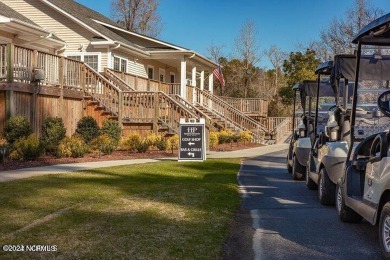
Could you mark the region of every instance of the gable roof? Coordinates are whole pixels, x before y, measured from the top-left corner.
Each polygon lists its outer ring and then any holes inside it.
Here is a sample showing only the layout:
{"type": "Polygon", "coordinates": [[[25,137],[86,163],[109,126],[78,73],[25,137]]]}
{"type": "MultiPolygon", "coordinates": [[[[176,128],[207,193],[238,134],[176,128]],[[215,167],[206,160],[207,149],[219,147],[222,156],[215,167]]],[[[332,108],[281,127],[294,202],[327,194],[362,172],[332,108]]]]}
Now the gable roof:
{"type": "Polygon", "coordinates": [[[28,27],[31,34],[35,33],[42,33],[46,34],[44,40],[53,41],[57,43],[55,44],[59,44],[63,45],[64,41],[62,40],[54,34],[51,33],[46,30],[38,25],[28,18],[24,16],[10,7],[6,5],[2,2],[0,2],[0,15],[8,18],[8,20],[2,20],[2,22],[9,24],[18,24],[18,26],[28,27]]]}
{"type": "Polygon", "coordinates": [[[0,3],[0,15],[10,18],[16,19],[25,23],[33,25],[42,29],[43,31],[43,28],[42,28],[32,21],[26,17],[19,13],[14,10],[8,6],[1,2],[0,3]]]}
{"type": "MultiPolygon", "coordinates": [[[[40,0],[56,9],[60,12],[65,13],[70,17],[77,20],[94,31],[95,33],[109,41],[119,42],[126,45],[136,48],[142,51],[147,51],[146,47],[135,43],[131,41],[127,38],[131,35],[146,39],[150,41],[156,41],[158,40],[137,33],[128,31],[128,30],[100,13],[91,9],[72,0],[40,0]]],[[[167,43],[164,44],[168,45],[167,43]]]]}
{"type": "Polygon", "coordinates": [[[138,53],[146,58],[151,58],[152,52],[174,52],[177,54],[190,53],[190,56],[195,55],[200,60],[212,67],[217,67],[216,63],[198,54],[191,50],[168,43],[151,37],[130,31],[100,13],[78,3],[72,0],[40,0],[54,9],[93,32],[100,38],[91,43],[92,45],[107,44],[122,46],[138,53]]]}

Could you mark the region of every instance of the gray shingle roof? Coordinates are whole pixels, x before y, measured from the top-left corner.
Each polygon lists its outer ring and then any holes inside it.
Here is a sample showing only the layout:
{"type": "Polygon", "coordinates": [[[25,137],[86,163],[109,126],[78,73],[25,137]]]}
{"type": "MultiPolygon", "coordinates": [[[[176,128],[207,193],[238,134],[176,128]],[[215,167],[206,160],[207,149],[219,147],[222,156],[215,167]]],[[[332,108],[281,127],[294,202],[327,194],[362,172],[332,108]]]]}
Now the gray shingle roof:
{"type": "Polygon", "coordinates": [[[29,19],[6,5],[4,3],[0,2],[0,15],[10,18],[16,19],[33,25],[39,27],[41,26],[39,26],[29,19]]]}
{"type": "Polygon", "coordinates": [[[73,16],[95,30],[99,32],[110,39],[116,41],[135,47],[139,49],[144,49],[137,45],[136,45],[124,38],[102,25],[95,22],[92,19],[98,20],[105,23],[118,27],[123,28],[113,21],[101,14],[95,11],[72,0],[46,0],[53,4],[61,9],[67,13],[73,16]]]}

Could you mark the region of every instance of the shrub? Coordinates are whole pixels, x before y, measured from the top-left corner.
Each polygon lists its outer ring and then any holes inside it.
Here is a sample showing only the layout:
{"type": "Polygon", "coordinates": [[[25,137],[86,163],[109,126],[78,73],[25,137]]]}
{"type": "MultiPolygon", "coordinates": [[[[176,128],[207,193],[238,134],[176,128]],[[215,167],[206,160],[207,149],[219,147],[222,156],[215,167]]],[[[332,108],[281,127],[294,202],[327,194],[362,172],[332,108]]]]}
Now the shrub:
{"type": "Polygon", "coordinates": [[[116,143],[109,135],[105,134],[101,135],[92,140],[90,144],[91,148],[96,151],[99,151],[99,147],[101,148],[101,152],[104,154],[110,154],[114,151],[117,146],[115,143],[116,143]]]}
{"type": "Polygon", "coordinates": [[[65,136],[66,132],[62,118],[58,117],[49,117],[44,120],[42,125],[41,128],[41,133],[40,140],[43,146],[46,150],[47,151],[54,154],[60,142],[65,136]]]}
{"type": "Polygon", "coordinates": [[[142,140],[140,134],[136,132],[132,132],[122,141],[122,145],[121,145],[123,149],[130,151],[136,151],[137,149],[137,147],[142,140]]]}
{"type": "Polygon", "coordinates": [[[8,146],[8,143],[5,137],[1,136],[0,139],[0,147],[4,147],[8,146]]]}
{"type": "Polygon", "coordinates": [[[167,143],[165,139],[163,137],[159,136],[158,137],[155,144],[156,148],[161,151],[165,151],[167,148],[167,143]]]}
{"type": "Polygon", "coordinates": [[[40,143],[38,138],[36,134],[32,134],[27,137],[22,137],[17,140],[14,144],[12,152],[10,154],[11,159],[18,160],[30,160],[30,161],[38,159],[40,155],[41,155],[43,151],[43,147],[40,143]]]}
{"type": "Polygon", "coordinates": [[[253,138],[253,137],[250,131],[244,131],[240,133],[239,136],[239,141],[244,142],[244,143],[247,142],[252,142],[253,138]]]}
{"type": "Polygon", "coordinates": [[[56,154],[57,157],[72,157],[76,158],[78,157],[82,157],[87,153],[88,149],[82,137],[78,135],[74,135],[71,137],[66,137],[59,143],[56,154]]]}
{"type": "Polygon", "coordinates": [[[102,134],[108,135],[113,141],[116,149],[120,141],[121,137],[122,130],[118,122],[119,121],[111,120],[104,120],[102,126],[102,134]]]}
{"type": "Polygon", "coordinates": [[[145,139],[146,143],[147,141],[149,145],[150,146],[156,147],[157,142],[162,138],[156,134],[152,132],[153,133],[148,134],[145,139]]]}
{"type": "Polygon", "coordinates": [[[218,136],[218,140],[220,144],[227,143],[231,143],[229,142],[233,141],[233,137],[234,133],[229,130],[225,131],[227,130],[223,130],[219,132],[218,136]]]}
{"type": "Polygon", "coordinates": [[[5,125],[4,132],[5,137],[8,143],[12,145],[14,143],[19,139],[22,137],[27,137],[33,133],[33,130],[28,121],[26,117],[20,116],[14,116],[7,120],[5,125]]]}
{"type": "Polygon", "coordinates": [[[147,140],[147,138],[144,138],[143,140],[139,142],[136,146],[136,149],[138,153],[144,153],[149,149],[150,145],[150,141],[147,140]]]}
{"type": "Polygon", "coordinates": [[[218,143],[218,132],[210,132],[209,137],[209,144],[210,148],[214,148],[218,143]]]}
{"type": "Polygon", "coordinates": [[[92,140],[100,135],[100,130],[98,125],[96,121],[93,117],[89,116],[83,116],[77,124],[77,127],[75,133],[81,136],[85,142],[85,143],[89,144],[92,140]]]}
{"type": "Polygon", "coordinates": [[[169,150],[174,149],[178,149],[179,147],[179,137],[176,133],[175,135],[168,138],[166,142],[166,149],[169,150]]]}

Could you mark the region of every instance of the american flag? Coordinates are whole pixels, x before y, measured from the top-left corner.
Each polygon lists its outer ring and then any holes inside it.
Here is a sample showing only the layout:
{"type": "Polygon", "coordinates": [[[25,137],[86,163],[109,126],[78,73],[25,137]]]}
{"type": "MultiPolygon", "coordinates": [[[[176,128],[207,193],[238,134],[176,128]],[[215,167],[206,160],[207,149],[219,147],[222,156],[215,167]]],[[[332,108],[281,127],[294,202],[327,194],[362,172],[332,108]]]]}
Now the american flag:
{"type": "Polygon", "coordinates": [[[219,67],[213,70],[213,74],[219,81],[221,85],[221,87],[224,87],[225,86],[225,82],[221,68],[221,66],[217,66],[219,67]]]}

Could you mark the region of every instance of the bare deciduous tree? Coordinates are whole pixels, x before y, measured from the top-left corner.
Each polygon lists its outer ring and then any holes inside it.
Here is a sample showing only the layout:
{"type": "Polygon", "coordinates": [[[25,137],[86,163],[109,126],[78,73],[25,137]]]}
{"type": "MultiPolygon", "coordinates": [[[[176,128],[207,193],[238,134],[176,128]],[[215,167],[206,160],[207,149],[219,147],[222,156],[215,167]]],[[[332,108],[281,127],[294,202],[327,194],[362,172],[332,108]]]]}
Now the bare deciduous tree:
{"type": "Polygon", "coordinates": [[[163,25],[160,16],[158,12],[159,0],[111,0],[111,14],[112,18],[127,29],[142,34],[153,37],[157,37],[161,33],[163,25]]]}
{"type": "Polygon", "coordinates": [[[212,43],[207,49],[207,50],[209,53],[211,59],[215,62],[219,63],[219,59],[224,56],[222,51],[225,46],[223,45],[214,45],[214,43],[212,43]]]}
{"type": "MultiPolygon", "coordinates": [[[[320,32],[320,36],[321,42],[314,44],[313,48],[317,53],[329,58],[335,54],[346,53],[352,53],[354,48],[351,42],[356,34],[367,24],[385,13],[384,11],[378,8],[372,7],[369,0],[356,0],[352,8],[348,9],[345,15],[341,18],[334,18],[328,27],[320,32]]],[[[323,59],[325,57],[319,57],[323,59]]]]}
{"type": "Polygon", "coordinates": [[[259,45],[257,41],[257,32],[254,21],[246,21],[242,27],[240,31],[238,36],[235,41],[235,45],[237,53],[237,59],[241,61],[242,66],[237,73],[239,74],[238,76],[243,82],[242,86],[244,90],[244,96],[246,99],[248,92],[254,89],[253,85],[254,81],[257,77],[257,71],[254,66],[260,61],[261,57],[259,53],[259,45]]]}
{"type": "Polygon", "coordinates": [[[284,52],[278,47],[274,45],[272,45],[269,49],[264,51],[264,53],[268,58],[272,65],[275,71],[275,82],[273,91],[272,91],[275,96],[279,87],[278,76],[278,75],[285,59],[287,58],[287,54],[284,52]]]}

